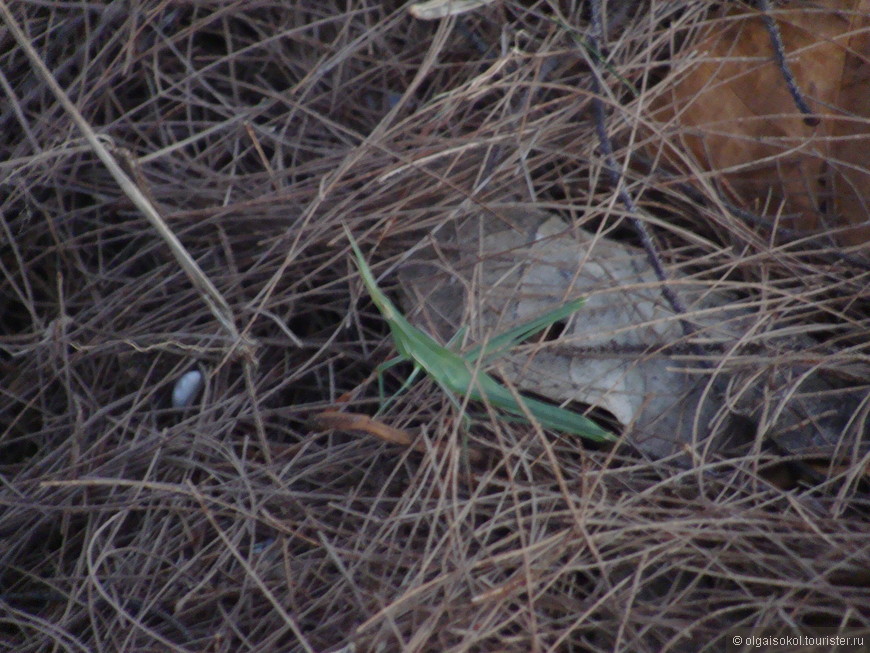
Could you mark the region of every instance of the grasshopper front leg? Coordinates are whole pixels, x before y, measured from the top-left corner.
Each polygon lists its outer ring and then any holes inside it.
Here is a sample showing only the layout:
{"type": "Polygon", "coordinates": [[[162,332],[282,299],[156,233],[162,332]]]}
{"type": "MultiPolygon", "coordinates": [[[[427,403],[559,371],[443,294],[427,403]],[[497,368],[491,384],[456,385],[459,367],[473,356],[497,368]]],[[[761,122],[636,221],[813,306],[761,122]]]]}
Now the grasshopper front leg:
{"type": "Polygon", "coordinates": [[[399,355],[388,360],[376,367],[375,372],[377,377],[380,406],[377,414],[382,413],[398,396],[409,388],[418,375],[422,368],[415,364],[411,373],[399,389],[388,398],[385,399],[384,377],[384,372],[398,364],[408,359],[399,355]]]}

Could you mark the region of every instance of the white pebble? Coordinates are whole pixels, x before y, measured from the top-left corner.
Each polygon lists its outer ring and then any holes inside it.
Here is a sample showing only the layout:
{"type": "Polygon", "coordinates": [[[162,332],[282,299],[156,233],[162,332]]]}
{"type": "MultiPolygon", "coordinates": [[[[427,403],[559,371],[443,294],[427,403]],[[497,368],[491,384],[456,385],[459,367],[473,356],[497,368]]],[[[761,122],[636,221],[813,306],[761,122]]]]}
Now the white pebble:
{"type": "Polygon", "coordinates": [[[201,372],[197,370],[193,370],[187,372],[181,376],[175,384],[172,394],[172,406],[175,408],[182,408],[190,406],[203,385],[203,376],[201,372]]]}

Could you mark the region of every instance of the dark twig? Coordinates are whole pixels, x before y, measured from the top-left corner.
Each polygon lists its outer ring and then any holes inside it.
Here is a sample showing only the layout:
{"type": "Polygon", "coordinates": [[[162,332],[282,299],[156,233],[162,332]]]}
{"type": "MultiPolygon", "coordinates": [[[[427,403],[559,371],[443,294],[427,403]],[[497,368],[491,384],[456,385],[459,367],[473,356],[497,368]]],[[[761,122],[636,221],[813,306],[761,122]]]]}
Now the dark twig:
{"type": "MultiPolygon", "coordinates": [[[[625,206],[629,215],[629,219],[640,239],[651,266],[662,285],[662,293],[672,308],[680,316],[680,322],[684,335],[688,338],[694,335],[696,331],[695,326],[685,318],[687,309],[670,285],[663,263],[645,223],[638,216],[638,208],[633,198],[622,183],[622,179],[614,157],[612,144],[607,133],[606,126],[604,104],[601,98],[603,85],[596,67],[592,66],[593,71],[592,82],[593,89],[592,107],[593,115],[607,174],[619,197],[625,206]]],[[[600,0],[591,0],[591,30],[588,36],[591,53],[604,56],[601,46],[600,37],[603,33],[600,0]]],[[[699,347],[693,348],[703,364],[705,352],[699,347]]]]}
{"type": "Polygon", "coordinates": [[[762,19],[769,35],[776,63],[780,70],[797,107],[804,116],[804,122],[809,126],[815,126],[819,124],[820,120],[810,108],[798,86],[792,71],[785,57],[784,47],[778,25],[770,13],[770,6],[768,0],[757,0],[758,6],[761,12],[762,19]]]}

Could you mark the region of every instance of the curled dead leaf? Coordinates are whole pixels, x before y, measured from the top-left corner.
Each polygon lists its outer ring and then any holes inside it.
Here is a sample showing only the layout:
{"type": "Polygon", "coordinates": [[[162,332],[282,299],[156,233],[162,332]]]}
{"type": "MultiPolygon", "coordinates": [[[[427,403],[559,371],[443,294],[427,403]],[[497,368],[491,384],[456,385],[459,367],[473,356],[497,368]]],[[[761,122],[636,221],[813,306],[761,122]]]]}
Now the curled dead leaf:
{"type": "MultiPolygon", "coordinates": [[[[427,453],[427,447],[421,442],[406,431],[392,427],[365,414],[334,411],[323,411],[314,417],[311,421],[314,427],[319,430],[327,430],[332,429],[344,431],[354,431],[371,435],[385,442],[410,448],[421,453],[427,453]]],[[[483,453],[470,447],[468,453],[468,460],[473,463],[483,460],[483,453]]]]}

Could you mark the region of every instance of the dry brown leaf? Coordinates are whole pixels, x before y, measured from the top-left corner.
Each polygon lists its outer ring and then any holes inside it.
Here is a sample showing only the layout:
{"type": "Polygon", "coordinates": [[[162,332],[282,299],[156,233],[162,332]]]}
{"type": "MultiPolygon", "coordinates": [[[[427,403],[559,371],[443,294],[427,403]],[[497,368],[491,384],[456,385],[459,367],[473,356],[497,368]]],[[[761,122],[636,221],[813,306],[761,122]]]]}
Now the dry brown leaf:
{"type": "Polygon", "coordinates": [[[685,69],[675,62],[674,82],[652,104],[652,113],[664,136],[658,146],[668,163],[682,169],[685,152],[706,170],[717,172],[736,202],[754,211],[788,216],[785,226],[806,231],[860,225],[838,233],[837,241],[850,246],[870,240],[867,199],[870,194],[870,174],[867,151],[870,146],[870,1],[828,0],[817,3],[777,8],[773,13],[782,34],[786,56],[799,86],[822,121],[817,127],[808,126],[796,108],[781,72],[774,62],[770,38],[758,12],[735,14],[712,23],[691,51],[699,57],[685,69]]]}

